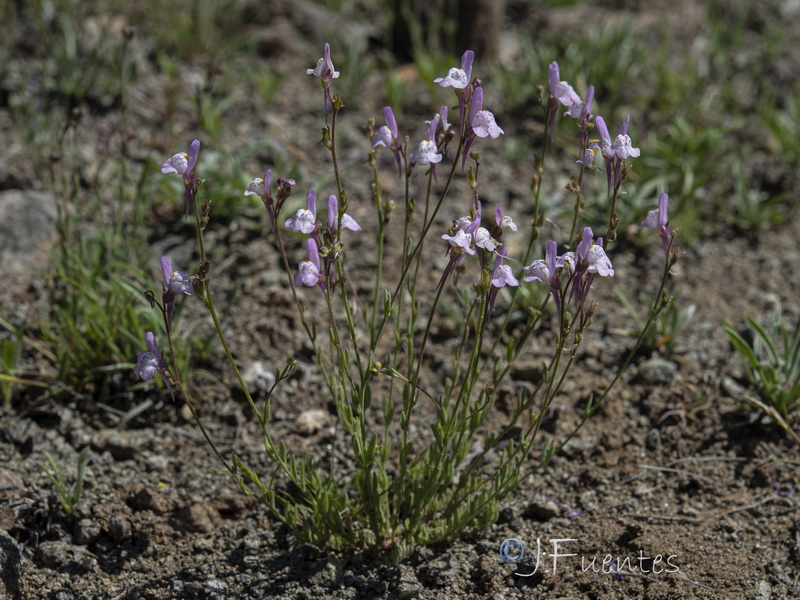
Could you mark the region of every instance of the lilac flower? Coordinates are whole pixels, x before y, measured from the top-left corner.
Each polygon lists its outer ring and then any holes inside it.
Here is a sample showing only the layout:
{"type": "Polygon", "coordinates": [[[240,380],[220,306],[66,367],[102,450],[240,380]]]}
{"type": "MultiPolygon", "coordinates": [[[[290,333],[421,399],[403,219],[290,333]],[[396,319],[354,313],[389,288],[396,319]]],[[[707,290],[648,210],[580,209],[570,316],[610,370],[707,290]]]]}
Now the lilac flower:
{"type": "Polygon", "coordinates": [[[443,105],[435,116],[433,120],[435,124],[435,135],[434,140],[439,144],[444,144],[447,140],[447,135],[450,125],[448,121],[447,122],[448,110],[447,106],[443,105]]]}
{"type": "Polygon", "coordinates": [[[619,159],[626,159],[632,157],[640,157],[640,149],[632,147],[631,138],[625,134],[619,134],[612,143],[611,150],[619,159]]]}
{"type": "Polygon", "coordinates": [[[605,122],[602,116],[598,116],[596,119],[596,125],[598,132],[600,135],[599,146],[604,157],[610,160],[614,158],[615,154],[611,150],[611,139],[605,122]]]}
{"type": "Polygon", "coordinates": [[[146,332],[145,339],[148,350],[139,353],[134,371],[135,375],[144,380],[149,380],[153,378],[157,371],[169,390],[172,390],[168,375],[167,366],[156,343],[154,334],[151,332],[146,332]]]}
{"type": "Polygon", "coordinates": [[[460,229],[453,235],[444,234],[441,238],[447,240],[451,249],[455,248],[460,250],[461,253],[466,253],[474,256],[477,252],[471,247],[474,240],[472,235],[465,230],[460,229]]]}
{"type": "Polygon", "coordinates": [[[307,250],[308,260],[301,262],[298,267],[298,272],[294,277],[294,285],[298,287],[302,286],[313,287],[319,283],[322,278],[320,271],[320,259],[317,244],[313,238],[307,239],[307,250]]]}
{"type": "Polygon", "coordinates": [[[596,154],[600,147],[596,140],[592,140],[585,150],[582,157],[575,162],[589,168],[599,170],[599,167],[595,166],[596,154]]]}
{"type": "Polygon", "coordinates": [[[261,178],[254,178],[244,191],[243,193],[245,196],[254,195],[263,196],[266,190],[265,180],[261,178]]]}
{"type": "Polygon", "coordinates": [[[472,129],[476,136],[483,138],[489,136],[494,139],[495,139],[505,132],[496,124],[494,116],[490,111],[479,110],[471,120],[472,129]]]}
{"type": "Polygon", "coordinates": [[[453,87],[458,98],[460,118],[459,124],[461,133],[465,133],[467,126],[465,122],[466,110],[466,103],[470,94],[472,71],[472,66],[474,58],[474,52],[468,49],[462,56],[460,68],[451,68],[446,77],[436,79],[433,81],[443,87],[453,87]]]}
{"type": "Polygon", "coordinates": [[[181,152],[174,155],[164,162],[161,168],[161,172],[165,174],[174,173],[181,175],[184,179],[186,203],[186,216],[188,216],[192,197],[192,192],[198,181],[196,170],[196,165],[199,153],[200,145],[199,140],[195,139],[190,145],[188,152],[181,152]]]}
{"type": "Polygon", "coordinates": [[[398,174],[402,176],[402,165],[401,156],[402,144],[399,138],[399,130],[391,107],[387,106],[384,110],[386,125],[381,126],[372,141],[371,149],[375,149],[379,146],[384,146],[390,149],[394,153],[398,168],[398,174]]]}
{"type": "Polygon", "coordinates": [[[325,43],[323,49],[323,57],[319,59],[315,68],[306,70],[306,74],[320,78],[324,82],[330,83],[331,80],[340,76],[340,72],[334,70],[334,66],[330,57],[330,47],[329,43],[325,43]]]}
{"type": "MultiPolygon", "coordinates": [[[[328,226],[333,235],[338,229],[338,200],[336,195],[330,195],[328,201],[328,226]]],[[[358,231],[362,229],[355,220],[348,214],[344,213],[341,219],[341,225],[343,229],[348,229],[354,231],[358,231]]]]}
{"type": "Polygon", "coordinates": [[[410,155],[410,160],[413,165],[418,164],[421,166],[434,165],[438,163],[442,160],[442,154],[437,153],[437,148],[435,143],[429,139],[427,139],[420,142],[417,152],[412,152],[410,155]]]}
{"type": "Polygon", "coordinates": [[[189,177],[196,164],[199,152],[200,144],[199,140],[195,139],[190,145],[188,152],[181,152],[174,155],[164,162],[161,168],[161,172],[165,174],[172,173],[176,173],[187,178],[189,177]]]}
{"type": "Polygon", "coordinates": [[[649,211],[645,219],[639,227],[656,230],[658,234],[662,239],[662,244],[666,254],[669,250],[669,240],[672,234],[669,226],[668,205],[669,197],[665,192],[659,195],[658,204],[658,209],[649,211]]]}
{"type": "Polygon", "coordinates": [[[305,209],[299,209],[293,218],[287,219],[284,224],[287,227],[293,232],[301,232],[305,234],[311,234],[314,230],[316,226],[316,191],[310,190],[307,194],[307,204],[305,209]]]}
{"type": "Polygon", "coordinates": [[[596,120],[597,129],[600,134],[599,146],[605,159],[608,189],[610,194],[612,187],[612,171],[613,173],[613,189],[617,190],[624,177],[621,167],[623,161],[629,158],[641,156],[639,148],[633,148],[631,140],[627,133],[631,117],[626,118],[613,142],[611,141],[608,129],[603,118],[598,116],[596,120]]]}
{"type": "Polygon", "coordinates": [[[523,276],[523,280],[527,282],[534,281],[539,281],[553,285],[557,280],[557,268],[556,259],[557,243],[552,240],[546,244],[545,260],[537,259],[530,265],[523,268],[524,271],[528,271],[528,275],[523,276]]]}
{"type": "Polygon", "coordinates": [[[176,295],[182,293],[188,295],[194,295],[194,289],[189,277],[185,272],[179,271],[174,271],[168,257],[164,256],[161,258],[162,272],[166,289],[176,295]]]}
{"type": "Polygon", "coordinates": [[[569,83],[560,79],[560,71],[557,63],[555,61],[550,64],[548,73],[549,95],[548,105],[549,127],[551,134],[551,140],[553,139],[555,127],[555,118],[558,111],[558,105],[559,103],[568,108],[567,113],[577,119],[580,114],[583,104],[580,98],[569,83]]]}
{"type": "MultiPolygon", "coordinates": [[[[265,198],[271,189],[272,177],[272,173],[271,169],[265,170],[264,178],[254,178],[243,193],[246,196],[253,195],[257,195],[263,198],[265,198]]],[[[293,181],[291,185],[295,185],[293,181]]]]}
{"type": "Polygon", "coordinates": [[[516,287],[521,283],[515,277],[509,265],[503,264],[503,260],[507,258],[507,250],[503,247],[498,252],[496,257],[491,280],[492,286],[496,288],[501,288],[505,286],[516,287]]]}
{"type": "Polygon", "coordinates": [[[481,87],[476,87],[473,92],[472,96],[470,112],[469,126],[466,133],[466,141],[462,157],[462,170],[463,170],[472,145],[474,141],[475,137],[485,137],[490,136],[495,139],[504,132],[500,127],[496,125],[493,114],[491,112],[483,110],[483,91],[481,87]]]}
{"type": "Polygon", "coordinates": [[[326,116],[327,116],[328,106],[330,98],[330,84],[333,79],[339,77],[340,73],[334,69],[334,66],[330,57],[330,45],[325,42],[323,50],[323,57],[319,59],[315,68],[306,70],[307,75],[312,75],[319,78],[322,84],[324,92],[324,100],[326,116]]]}
{"type": "Polygon", "coordinates": [[[545,251],[545,260],[540,259],[536,260],[530,265],[522,269],[529,273],[522,278],[525,282],[536,281],[540,281],[548,284],[552,293],[558,314],[560,320],[562,316],[561,283],[558,275],[559,259],[556,255],[557,249],[557,243],[552,240],[547,243],[545,251]]]}
{"type": "Polygon", "coordinates": [[[439,83],[440,87],[452,87],[458,89],[464,89],[469,85],[471,76],[472,66],[474,58],[474,51],[468,50],[462,55],[461,64],[461,68],[451,68],[446,77],[433,79],[435,83],[439,83]]]}
{"type": "Polygon", "coordinates": [[[503,215],[501,205],[496,205],[495,220],[498,227],[501,231],[508,229],[510,229],[515,232],[517,231],[517,227],[510,216],[503,215]]]}
{"type": "Polygon", "coordinates": [[[162,274],[164,282],[164,291],[162,297],[168,333],[171,329],[172,321],[176,299],[178,294],[194,295],[194,288],[190,278],[185,272],[179,271],[174,271],[168,257],[164,256],[161,259],[162,274]]]}
{"type": "Polygon", "coordinates": [[[614,272],[611,261],[606,254],[602,246],[603,242],[603,238],[598,238],[597,243],[591,245],[586,254],[587,272],[592,273],[596,273],[602,277],[613,276],[614,272]]]}
{"type": "Polygon", "coordinates": [[[481,248],[490,252],[494,252],[498,245],[497,241],[492,238],[490,232],[485,227],[478,227],[473,234],[474,236],[475,246],[481,248]]]}

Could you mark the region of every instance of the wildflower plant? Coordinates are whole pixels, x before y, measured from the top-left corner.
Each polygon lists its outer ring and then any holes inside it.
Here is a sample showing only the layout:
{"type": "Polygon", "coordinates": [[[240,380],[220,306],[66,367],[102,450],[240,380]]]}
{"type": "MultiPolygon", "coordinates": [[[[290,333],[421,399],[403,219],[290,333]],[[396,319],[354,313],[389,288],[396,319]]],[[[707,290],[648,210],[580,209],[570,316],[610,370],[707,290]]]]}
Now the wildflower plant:
{"type": "Polygon", "coordinates": [[[800,407],[800,319],[791,331],[783,324],[780,303],[776,303],[771,324],[768,329],[748,315],[745,319],[752,338],[751,343],[729,323],[722,324],[734,348],[742,361],[746,376],[759,396],[748,398],[748,402],[769,416],[800,444],[800,439],[791,426],[793,418],[800,407]]]}
{"type": "Polygon", "coordinates": [[[400,130],[392,108],[386,107],[382,126],[369,121],[364,148],[370,171],[375,219],[358,223],[347,210],[358,200],[348,193],[347,178],[360,174],[345,172],[338,159],[337,122],[344,105],[334,86],[337,73],[328,44],[316,67],[306,72],[320,80],[324,104],[322,141],[329,154],[334,184],[330,190],[306,190],[306,206],[291,215],[282,211],[298,183],[267,171],[248,185],[243,194],[261,197],[301,326],[312,347],[327,393],[335,404],[340,425],[338,442],[348,449],[351,463],[332,465],[290,452],[271,432],[271,399],[296,366],[294,358],[276,372],[276,382],[263,404],[258,404],[241,378],[215,310],[203,233],[210,220],[210,207],[197,199],[204,180],[188,166],[193,152],[167,160],[184,179],[197,231],[199,265],[191,278],[165,267],[161,301],[150,291],[146,298],[162,313],[166,334],[160,349],[149,333],[135,371],[141,378],[163,377],[172,393],[193,406],[182,385],[173,353],[178,340],[168,320],[172,303],[193,301],[192,290],[210,314],[228,361],[263,432],[265,452],[274,469],[268,473],[255,473],[236,453],[225,456],[206,438],[224,467],[246,493],[255,495],[303,540],[324,548],[388,551],[399,561],[417,546],[450,540],[494,522],[501,502],[532,468],[542,467],[574,435],[607,396],[665,303],[661,301],[672,265],[677,260],[664,199],[654,224],[663,243],[664,261],[656,302],[643,322],[642,333],[618,373],[599,397],[588,397],[580,424],[564,438],[543,444],[536,439],[544,418],[567,378],[598,306],[592,302],[592,288],[615,276],[612,244],[619,220],[613,206],[632,160],[640,153],[629,140],[627,119],[613,141],[591,113],[593,87],[581,98],[561,79],[553,62],[550,92],[541,99],[545,135],[534,165],[533,216],[528,222],[517,221],[500,206],[484,207],[480,199],[482,150],[504,132],[488,108],[492,94],[473,73],[475,58],[471,51],[435,83],[455,94],[459,112],[447,110],[448,101],[420,129],[419,137],[400,130]],[[543,258],[537,258],[545,216],[538,202],[552,135],[562,108],[578,122],[577,176],[570,187],[578,195],[571,233],[565,240],[547,240],[543,258]],[[507,422],[497,429],[486,426],[500,388],[543,328],[552,330],[553,353],[543,366],[543,377],[530,388],[521,387],[507,422]],[[604,161],[611,209],[607,228],[601,232],[580,223],[582,176],[594,172],[595,161],[604,161]],[[456,345],[442,380],[426,375],[426,353],[433,328],[453,306],[452,297],[461,311],[456,345]],[[351,270],[351,245],[368,234],[375,237],[369,246],[377,258],[369,293],[351,283],[366,270],[351,270]],[[403,203],[385,199],[380,184],[381,152],[402,181],[403,203]],[[516,321],[523,286],[548,286],[542,305],[524,312],[524,322],[516,321]],[[511,255],[505,241],[512,236],[527,236],[522,255],[511,255]],[[284,239],[287,233],[304,238],[304,253],[288,252],[284,239]],[[451,198],[455,178],[466,179],[468,198],[451,198]],[[462,214],[447,226],[440,217],[446,204],[462,214]],[[320,193],[328,195],[327,211],[316,203],[320,193]],[[402,233],[399,245],[389,235],[389,226],[402,233]],[[590,130],[603,129],[600,140],[590,140],[590,130]],[[482,440],[478,454],[469,453],[479,435],[482,440]],[[396,276],[386,268],[389,260],[397,260],[396,276]],[[322,303],[323,312],[307,310],[322,303]],[[587,152],[597,155],[587,164],[587,152]]]}

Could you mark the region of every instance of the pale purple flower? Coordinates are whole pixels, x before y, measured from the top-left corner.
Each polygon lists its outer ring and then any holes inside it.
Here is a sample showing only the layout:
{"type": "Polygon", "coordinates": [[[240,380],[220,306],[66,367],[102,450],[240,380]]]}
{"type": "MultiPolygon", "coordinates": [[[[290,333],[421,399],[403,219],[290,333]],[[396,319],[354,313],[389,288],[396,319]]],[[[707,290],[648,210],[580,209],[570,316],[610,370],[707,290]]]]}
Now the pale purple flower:
{"type": "Polygon", "coordinates": [[[149,380],[153,378],[157,371],[168,389],[172,390],[168,377],[167,366],[157,345],[153,332],[146,332],[145,339],[148,350],[139,353],[134,371],[135,375],[144,380],[149,380]]]}
{"type": "Polygon", "coordinates": [[[630,137],[626,134],[618,134],[612,143],[611,150],[615,156],[622,160],[633,157],[640,157],[640,149],[632,147],[632,142],[630,137]]]}
{"type": "Polygon", "coordinates": [[[144,380],[149,380],[153,378],[156,372],[161,367],[158,358],[152,353],[147,351],[139,352],[136,365],[134,369],[134,374],[138,377],[144,380]]]}
{"type": "Polygon", "coordinates": [[[182,293],[188,295],[194,295],[194,289],[189,276],[185,272],[179,271],[174,271],[168,257],[164,256],[161,259],[162,273],[166,289],[176,295],[182,293]]]}
{"type": "Polygon", "coordinates": [[[582,106],[582,100],[571,85],[565,81],[559,81],[552,92],[555,99],[569,109],[566,113],[575,118],[579,117],[582,106]]]}
{"type": "Polygon", "coordinates": [[[185,187],[186,211],[185,213],[188,218],[194,188],[197,184],[198,180],[196,170],[196,165],[199,153],[200,145],[199,140],[195,139],[190,145],[188,152],[177,153],[164,162],[161,168],[161,172],[165,174],[174,173],[181,175],[183,179],[185,187]]]}
{"type": "Polygon", "coordinates": [[[497,255],[494,266],[491,282],[495,288],[501,288],[505,286],[515,287],[520,285],[519,281],[513,274],[511,267],[503,263],[503,261],[506,257],[506,248],[501,248],[497,255]]]}
{"type": "Polygon", "coordinates": [[[322,276],[320,272],[320,259],[317,244],[313,238],[307,239],[307,250],[308,260],[301,262],[298,267],[298,272],[294,277],[294,285],[298,287],[302,286],[313,287],[319,283],[322,276]]]}
{"type": "Polygon", "coordinates": [[[330,98],[330,84],[333,79],[339,77],[340,73],[335,70],[330,55],[330,45],[325,42],[323,50],[323,57],[319,59],[315,68],[306,70],[307,75],[312,75],[319,78],[322,84],[324,92],[324,101],[326,116],[327,118],[328,105],[330,98]]]}
{"type": "Polygon", "coordinates": [[[596,242],[593,241],[593,233],[590,227],[585,227],[582,233],[582,238],[576,249],[575,254],[577,258],[577,267],[580,272],[585,271],[589,273],[597,274],[603,277],[614,275],[614,271],[610,260],[603,249],[603,238],[598,238],[596,242]]]}
{"type": "Polygon", "coordinates": [[[307,75],[313,75],[329,83],[332,79],[340,77],[340,73],[335,70],[330,55],[330,44],[325,42],[323,50],[323,57],[319,59],[315,68],[306,70],[307,75]]]}
{"type": "Polygon", "coordinates": [[[386,125],[381,126],[372,141],[371,148],[374,149],[380,146],[384,146],[390,149],[394,154],[398,168],[398,174],[402,175],[402,167],[401,154],[402,144],[399,138],[399,130],[391,107],[387,106],[384,110],[386,125]]]}
{"type": "MultiPolygon", "coordinates": [[[[328,203],[328,227],[331,232],[336,232],[338,224],[338,201],[337,196],[333,194],[329,196],[328,203]]],[[[344,213],[341,220],[341,225],[343,229],[348,229],[354,231],[358,231],[362,229],[355,220],[348,214],[344,213]]]]}
{"type": "Polygon", "coordinates": [[[265,180],[261,178],[254,178],[244,191],[243,193],[245,196],[254,195],[263,196],[266,190],[265,180]]]}
{"type": "Polygon", "coordinates": [[[668,235],[667,226],[669,222],[668,211],[668,196],[665,192],[659,195],[658,209],[649,211],[645,219],[639,227],[657,230],[661,236],[661,234],[668,235]]]}
{"type": "Polygon", "coordinates": [[[601,149],[596,140],[592,140],[587,147],[582,157],[575,162],[589,168],[599,170],[599,167],[595,166],[596,152],[601,149]]]}
{"type": "Polygon", "coordinates": [[[510,229],[515,232],[517,231],[517,227],[510,216],[504,215],[502,211],[501,205],[497,204],[496,209],[495,218],[497,226],[503,231],[507,229],[510,229]]]}
{"type": "Polygon", "coordinates": [[[172,173],[176,173],[184,177],[185,180],[191,177],[191,171],[195,168],[199,153],[200,143],[196,138],[190,145],[188,152],[181,152],[174,155],[164,162],[161,168],[161,172],[165,174],[172,173]]]}
{"type": "Polygon", "coordinates": [[[307,204],[305,209],[299,209],[293,218],[287,219],[284,224],[287,227],[293,232],[301,232],[305,234],[309,234],[313,232],[316,226],[316,191],[310,190],[307,194],[307,204]]]}
{"type": "Polygon", "coordinates": [[[610,160],[614,158],[615,154],[611,149],[611,138],[606,124],[602,116],[598,116],[596,119],[596,125],[599,135],[600,133],[599,146],[604,157],[610,160]]]}
{"type": "Polygon", "coordinates": [[[471,255],[475,255],[476,251],[472,248],[473,236],[465,230],[459,229],[453,236],[446,234],[442,235],[442,239],[447,240],[451,248],[457,248],[464,252],[471,255]]]}
{"type": "Polygon", "coordinates": [[[649,211],[645,219],[639,227],[656,230],[658,234],[661,238],[665,253],[669,252],[669,240],[672,234],[669,225],[668,207],[669,197],[665,192],[659,195],[658,204],[658,209],[649,211]]]}
{"type": "Polygon", "coordinates": [[[434,139],[437,143],[444,143],[447,137],[447,133],[450,127],[450,123],[447,121],[448,109],[446,105],[440,106],[440,111],[434,117],[433,122],[435,126],[432,130],[434,132],[434,139]]]}
{"type": "Polygon", "coordinates": [[[496,124],[494,115],[490,111],[484,110],[479,110],[471,120],[472,129],[476,136],[481,138],[489,136],[494,139],[495,139],[505,132],[496,124]]]}
{"type": "Polygon", "coordinates": [[[536,281],[540,281],[548,284],[552,293],[558,314],[560,319],[562,317],[561,284],[558,275],[558,271],[560,258],[556,256],[557,248],[557,243],[551,239],[546,245],[545,252],[545,260],[539,259],[523,269],[529,273],[522,278],[525,282],[536,281]]]}
{"type": "Polygon", "coordinates": [[[437,147],[435,143],[429,139],[427,139],[420,142],[417,152],[412,152],[410,155],[410,160],[412,164],[418,164],[422,166],[433,165],[439,163],[442,159],[442,154],[437,153],[437,147]]]}
{"type": "Polygon", "coordinates": [[[479,227],[474,231],[475,246],[491,252],[495,251],[498,245],[497,241],[492,238],[489,230],[483,227],[479,227]]]}
{"type": "Polygon", "coordinates": [[[384,116],[386,121],[386,125],[381,126],[372,141],[371,148],[373,149],[379,146],[384,146],[388,148],[399,147],[399,130],[391,107],[388,106],[384,108],[384,116]]]}
{"type": "Polygon", "coordinates": [[[474,58],[474,52],[468,49],[462,56],[460,68],[451,68],[446,77],[435,78],[434,82],[439,84],[442,87],[452,87],[458,89],[464,89],[469,85],[471,76],[472,66],[474,58]]]}
{"type": "Polygon", "coordinates": [[[546,245],[545,259],[537,259],[530,265],[522,268],[529,273],[522,278],[525,282],[540,281],[553,285],[557,280],[557,270],[556,257],[557,245],[555,241],[551,240],[546,245]]]}
{"type": "Polygon", "coordinates": [[[598,238],[597,243],[591,245],[586,253],[587,273],[596,273],[602,277],[613,276],[614,272],[611,261],[606,254],[602,246],[603,238],[598,238]]]}

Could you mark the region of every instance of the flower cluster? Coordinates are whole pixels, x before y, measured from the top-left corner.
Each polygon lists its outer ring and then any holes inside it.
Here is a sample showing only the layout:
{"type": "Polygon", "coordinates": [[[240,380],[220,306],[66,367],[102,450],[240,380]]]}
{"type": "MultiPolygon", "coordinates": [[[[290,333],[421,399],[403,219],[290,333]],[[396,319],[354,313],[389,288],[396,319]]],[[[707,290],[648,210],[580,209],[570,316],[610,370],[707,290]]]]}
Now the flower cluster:
{"type": "MultiPolygon", "coordinates": [[[[462,56],[460,67],[451,68],[445,76],[433,80],[442,87],[452,87],[457,97],[459,106],[459,131],[463,140],[462,155],[462,171],[475,139],[489,137],[495,139],[505,132],[497,125],[493,113],[483,108],[484,95],[480,80],[472,77],[472,67],[474,59],[474,52],[468,49],[462,56]]],[[[441,162],[448,142],[452,137],[448,120],[448,110],[446,106],[442,106],[439,111],[427,124],[427,135],[418,144],[416,151],[410,153],[408,158],[411,167],[418,165],[431,167],[431,176],[436,177],[436,165],[441,162]]],[[[395,155],[398,166],[398,172],[402,175],[401,161],[402,151],[397,126],[392,109],[388,106],[384,110],[386,122],[372,138],[372,149],[382,146],[389,148],[395,155]]]]}
{"type": "Polygon", "coordinates": [[[339,211],[338,200],[336,195],[331,194],[328,199],[327,228],[323,231],[322,224],[317,220],[316,197],[316,191],[310,190],[306,197],[306,208],[298,210],[293,217],[286,220],[284,226],[294,233],[300,233],[312,236],[306,241],[307,260],[300,263],[298,272],[293,279],[296,287],[302,286],[313,287],[318,285],[324,289],[325,279],[330,279],[331,273],[331,268],[338,258],[337,246],[341,230],[346,229],[357,232],[361,229],[357,222],[347,213],[339,211]],[[325,248],[323,266],[320,260],[320,247],[325,248]]]}
{"type": "Polygon", "coordinates": [[[594,275],[609,277],[614,275],[613,266],[603,247],[603,238],[599,238],[595,241],[591,227],[586,227],[583,231],[582,238],[574,252],[570,251],[561,256],[557,256],[557,243],[552,240],[546,244],[545,259],[539,259],[522,269],[528,273],[522,279],[527,282],[539,281],[549,285],[559,316],[563,316],[564,295],[559,274],[565,270],[572,283],[571,299],[578,301],[579,306],[584,305],[594,275]]]}

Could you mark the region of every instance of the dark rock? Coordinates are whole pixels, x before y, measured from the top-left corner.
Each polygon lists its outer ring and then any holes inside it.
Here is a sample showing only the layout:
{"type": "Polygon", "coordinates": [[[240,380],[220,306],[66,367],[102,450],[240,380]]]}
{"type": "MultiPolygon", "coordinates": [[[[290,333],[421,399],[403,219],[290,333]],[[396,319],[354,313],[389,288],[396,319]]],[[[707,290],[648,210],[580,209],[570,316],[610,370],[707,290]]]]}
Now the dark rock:
{"type": "Polygon", "coordinates": [[[73,531],[73,543],[80,545],[89,545],[98,539],[102,532],[101,526],[90,519],[81,519],[76,524],[73,531]]]}
{"type": "Polygon", "coordinates": [[[20,588],[20,579],[21,553],[18,545],[15,540],[8,535],[5,531],[0,530],[0,598],[6,598],[9,600],[22,600],[22,594],[20,588]]]}

